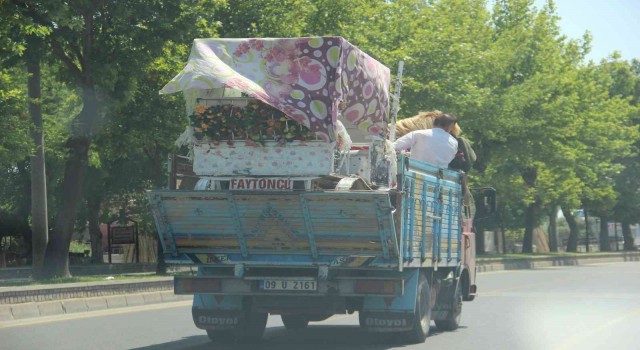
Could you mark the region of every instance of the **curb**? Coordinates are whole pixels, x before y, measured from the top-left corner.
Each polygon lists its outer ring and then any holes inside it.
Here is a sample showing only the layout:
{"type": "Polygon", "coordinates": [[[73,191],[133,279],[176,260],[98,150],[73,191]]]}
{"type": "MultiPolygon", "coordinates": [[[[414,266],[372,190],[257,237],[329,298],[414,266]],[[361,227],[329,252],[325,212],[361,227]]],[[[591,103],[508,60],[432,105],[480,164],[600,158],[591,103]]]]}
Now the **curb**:
{"type": "Polygon", "coordinates": [[[112,295],[131,294],[162,291],[173,290],[173,277],[159,277],[156,278],[87,282],[54,284],[50,285],[35,285],[15,287],[0,287],[0,305],[7,304],[14,304],[30,302],[39,302],[66,299],[97,297],[103,297],[112,295]]]}
{"type": "Polygon", "coordinates": [[[8,322],[33,318],[129,307],[180,301],[193,299],[192,295],[174,295],[173,290],[173,277],[160,277],[151,279],[134,279],[122,281],[106,281],[79,283],[70,283],[13,287],[0,287],[0,322],[8,322]]]}
{"type": "Polygon", "coordinates": [[[61,315],[68,314],[122,308],[180,301],[187,300],[191,300],[193,297],[189,295],[175,295],[172,291],[166,291],[99,297],[69,299],[41,302],[30,302],[15,304],[10,304],[0,305],[0,325],[4,322],[8,322],[40,317],[61,315]]]}
{"type": "Polygon", "coordinates": [[[636,262],[640,261],[640,250],[633,252],[605,253],[582,256],[578,255],[562,256],[547,256],[520,258],[478,258],[477,269],[478,273],[496,271],[532,269],[549,267],[568,266],[574,266],[603,263],[626,262],[636,262]]]}

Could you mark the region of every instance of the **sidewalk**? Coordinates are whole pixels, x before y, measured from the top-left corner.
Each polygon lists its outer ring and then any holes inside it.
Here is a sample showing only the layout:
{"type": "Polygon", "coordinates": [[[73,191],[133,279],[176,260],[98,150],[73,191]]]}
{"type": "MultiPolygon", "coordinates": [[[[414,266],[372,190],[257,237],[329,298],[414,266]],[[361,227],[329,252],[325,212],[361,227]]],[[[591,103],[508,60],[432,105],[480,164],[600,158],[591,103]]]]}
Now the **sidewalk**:
{"type": "Polygon", "coordinates": [[[47,285],[36,285],[13,287],[0,287],[0,326],[5,322],[30,318],[120,308],[186,300],[190,300],[192,296],[174,295],[173,290],[173,277],[155,277],[153,278],[135,279],[123,281],[108,280],[96,282],[78,283],[66,283],[47,285]]]}
{"type": "Polygon", "coordinates": [[[481,273],[486,272],[504,270],[513,270],[532,269],[559,266],[571,266],[604,263],[640,261],[640,251],[635,251],[631,252],[619,252],[587,253],[573,253],[551,254],[529,257],[515,257],[511,256],[507,257],[477,258],[477,272],[481,273]]]}
{"type": "MultiPolygon", "coordinates": [[[[174,295],[173,290],[173,277],[152,277],[148,278],[125,280],[108,280],[96,282],[80,283],[67,283],[47,285],[36,285],[13,287],[0,287],[0,328],[3,323],[31,318],[136,306],[190,300],[193,296],[185,295],[174,295]]],[[[531,257],[506,257],[478,258],[477,271],[480,273],[485,272],[507,270],[532,269],[559,266],[570,266],[600,263],[640,261],[640,252],[617,252],[615,253],[544,255],[531,257]]]]}

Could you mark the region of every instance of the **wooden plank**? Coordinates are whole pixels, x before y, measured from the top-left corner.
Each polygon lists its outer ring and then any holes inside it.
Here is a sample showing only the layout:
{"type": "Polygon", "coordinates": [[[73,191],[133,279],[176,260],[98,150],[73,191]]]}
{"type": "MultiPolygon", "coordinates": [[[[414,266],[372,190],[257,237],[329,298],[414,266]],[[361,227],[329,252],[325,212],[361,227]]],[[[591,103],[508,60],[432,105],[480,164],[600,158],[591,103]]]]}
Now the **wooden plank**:
{"type": "MultiPolygon", "coordinates": [[[[310,249],[308,238],[305,233],[305,222],[299,203],[299,194],[294,193],[262,194],[233,194],[238,222],[229,217],[228,196],[218,193],[191,191],[193,192],[174,192],[162,195],[169,213],[168,217],[179,249],[231,250],[237,250],[239,246],[236,229],[236,224],[240,223],[248,251],[276,251],[305,251],[310,249]]],[[[305,194],[310,206],[310,223],[313,227],[319,253],[354,252],[381,253],[381,246],[375,197],[388,202],[388,193],[358,193],[344,192],[328,194],[305,194]]],[[[393,232],[391,225],[391,213],[381,219],[383,226],[393,232]]]]}

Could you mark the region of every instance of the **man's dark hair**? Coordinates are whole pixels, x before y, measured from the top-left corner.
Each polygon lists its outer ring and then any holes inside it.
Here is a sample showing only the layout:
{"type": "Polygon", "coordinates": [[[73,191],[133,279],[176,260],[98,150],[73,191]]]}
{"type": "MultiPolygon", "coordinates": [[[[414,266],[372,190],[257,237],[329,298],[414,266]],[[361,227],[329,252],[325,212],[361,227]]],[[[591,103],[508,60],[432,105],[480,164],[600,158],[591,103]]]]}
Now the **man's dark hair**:
{"type": "Polygon", "coordinates": [[[457,119],[454,115],[446,113],[443,113],[435,118],[434,123],[433,122],[434,127],[445,128],[457,123],[457,119]]]}

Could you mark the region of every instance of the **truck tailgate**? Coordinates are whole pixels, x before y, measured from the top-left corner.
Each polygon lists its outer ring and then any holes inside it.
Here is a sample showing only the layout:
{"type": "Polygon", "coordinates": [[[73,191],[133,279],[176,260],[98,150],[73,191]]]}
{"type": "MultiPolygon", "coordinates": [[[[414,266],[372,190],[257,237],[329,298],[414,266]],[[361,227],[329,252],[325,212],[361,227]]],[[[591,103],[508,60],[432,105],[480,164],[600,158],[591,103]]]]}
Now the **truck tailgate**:
{"type": "Polygon", "coordinates": [[[163,245],[166,261],[174,263],[229,263],[228,256],[234,256],[234,264],[240,261],[261,264],[274,264],[291,263],[312,265],[317,264],[342,264],[346,257],[366,257],[397,265],[398,250],[389,193],[385,191],[268,192],[193,191],[158,190],[148,192],[153,216],[163,245]]]}

